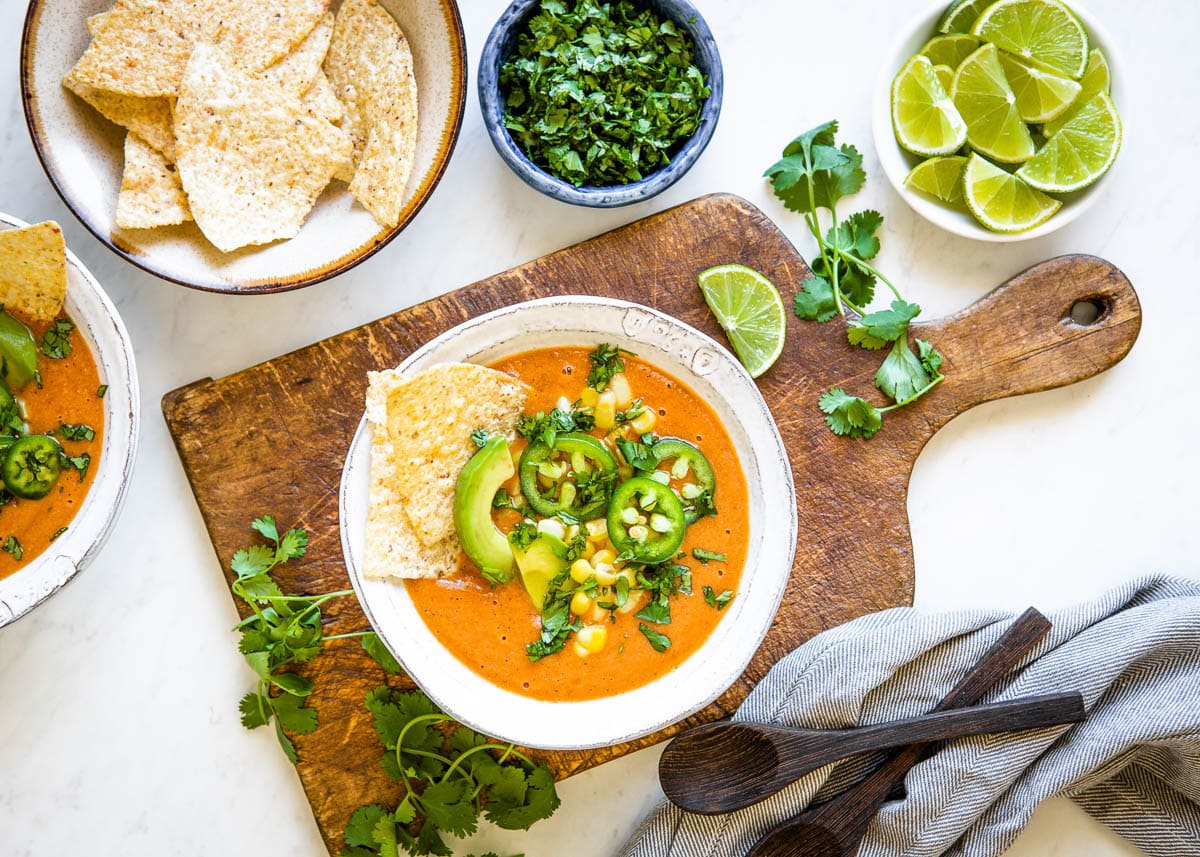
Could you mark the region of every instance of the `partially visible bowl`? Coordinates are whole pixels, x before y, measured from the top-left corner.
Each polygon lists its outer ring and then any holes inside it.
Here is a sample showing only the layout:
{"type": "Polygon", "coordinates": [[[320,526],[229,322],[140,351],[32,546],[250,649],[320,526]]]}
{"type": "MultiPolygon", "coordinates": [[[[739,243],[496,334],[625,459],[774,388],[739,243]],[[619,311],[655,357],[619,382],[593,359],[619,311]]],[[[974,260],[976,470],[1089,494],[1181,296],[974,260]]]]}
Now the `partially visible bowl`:
{"type": "Polygon", "coordinates": [[[533,748],[576,749],[612,745],[655,732],[697,711],[715,699],[740,676],[770,627],[791,573],[797,534],[796,503],[789,459],[773,419],[753,380],[728,351],[704,334],[665,314],[629,302],[593,297],[569,296],[536,300],[508,307],[465,322],[424,345],[400,365],[401,372],[414,373],[438,363],[462,361],[486,364],[502,357],[541,347],[610,343],[633,350],[690,386],[720,416],[738,454],[749,489],[749,547],[737,593],[713,633],[696,652],[670,672],[642,686],[615,696],[576,702],[551,702],[520,695],[494,685],[456,659],[429,630],[403,584],[362,577],[368,502],[371,432],[364,417],[348,453],[341,481],[339,514],[343,549],[349,575],[369,622],[416,683],[442,708],[458,720],[490,736],[533,748]]]}
{"type": "Polygon", "coordinates": [[[111,0],[31,0],[22,35],[20,74],[26,121],[38,157],[60,197],[96,238],[132,264],[168,281],[203,290],[234,293],[280,292],[315,284],[350,269],[383,248],[416,216],[439,182],[458,138],[465,102],[467,57],[461,21],[456,0],[380,0],[403,30],[411,46],[418,88],[419,118],[415,162],[397,227],[385,229],[341,187],[322,195],[298,235],[289,240],[224,254],[208,243],[194,223],[149,230],[121,230],[115,223],[115,207],[122,176],[124,131],[111,124],[61,85],[62,79],[88,46],[87,17],[111,7],[111,0]]]}
{"type": "MultiPolygon", "coordinates": [[[[1093,205],[1117,164],[1091,186],[1075,193],[1053,195],[1064,202],[1062,206],[1047,222],[1027,231],[1018,233],[1000,233],[986,229],[967,211],[954,209],[904,185],[905,176],[923,159],[904,150],[896,139],[891,120],[890,97],[892,82],[904,63],[937,33],[937,26],[948,5],[948,0],[940,0],[902,29],[892,47],[883,54],[885,63],[878,80],[872,107],[872,127],[875,146],[885,174],[900,197],[919,215],[940,228],[964,237],[999,243],[1018,242],[1050,234],[1078,218],[1093,205]]],[[[1124,92],[1123,58],[1115,53],[1114,43],[1102,26],[1074,0],[1066,0],[1069,6],[1087,29],[1091,47],[1099,47],[1107,57],[1111,77],[1113,98],[1124,119],[1122,96],[1124,92]]]]}
{"type": "MultiPolygon", "coordinates": [[[[65,310],[94,357],[101,381],[108,389],[104,397],[104,419],[103,444],[99,459],[88,478],[93,480],[82,505],[63,534],[52,542],[49,548],[23,568],[0,580],[0,627],[10,624],[59,591],[92,561],[106,541],[125,498],[137,450],[139,430],[140,397],[132,344],[117,309],[79,259],[67,250],[68,286],[65,310]]],[[[20,228],[28,224],[0,213],[0,230],[20,228]]]]}
{"type": "Polygon", "coordinates": [[[500,68],[514,48],[518,37],[531,17],[538,11],[541,0],[514,0],[494,26],[482,51],[478,74],[478,90],[484,122],[496,150],[512,170],[529,186],[557,200],[581,206],[605,208],[624,206],[648,199],[664,191],[679,180],[697,161],[712,138],[720,113],[723,96],[723,69],[712,31],[689,0],[646,0],[646,5],[664,19],[670,19],[687,31],[694,45],[694,62],[707,79],[711,92],[702,109],[700,125],[694,135],[679,145],[670,162],[636,182],[622,185],[578,187],[553,175],[534,164],[504,126],[505,98],[499,82],[500,68]]]}

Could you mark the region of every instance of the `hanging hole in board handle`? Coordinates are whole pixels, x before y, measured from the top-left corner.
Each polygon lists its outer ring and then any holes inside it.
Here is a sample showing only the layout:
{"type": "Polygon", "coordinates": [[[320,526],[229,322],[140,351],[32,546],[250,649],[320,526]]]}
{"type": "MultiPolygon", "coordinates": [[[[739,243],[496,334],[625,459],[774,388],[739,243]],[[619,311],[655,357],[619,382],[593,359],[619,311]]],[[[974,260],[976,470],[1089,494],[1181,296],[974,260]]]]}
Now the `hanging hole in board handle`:
{"type": "Polygon", "coordinates": [[[1109,313],[1111,309],[1110,301],[1104,297],[1096,296],[1077,300],[1071,306],[1064,320],[1068,320],[1074,324],[1085,327],[1092,326],[1104,319],[1109,313]]]}

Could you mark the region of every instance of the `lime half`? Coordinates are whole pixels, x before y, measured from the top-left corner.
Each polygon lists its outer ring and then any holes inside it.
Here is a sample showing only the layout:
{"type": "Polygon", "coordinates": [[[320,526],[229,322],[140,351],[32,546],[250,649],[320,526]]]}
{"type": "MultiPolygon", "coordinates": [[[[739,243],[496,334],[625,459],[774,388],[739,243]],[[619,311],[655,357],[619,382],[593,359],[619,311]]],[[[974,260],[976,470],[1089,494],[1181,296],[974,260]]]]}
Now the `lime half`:
{"type": "Polygon", "coordinates": [[[966,124],[968,141],[973,148],[995,160],[1006,163],[1018,163],[1030,159],[1035,153],[1034,143],[1017,107],[1017,98],[1009,84],[999,60],[997,47],[987,44],[977,50],[961,64],[955,73],[951,90],[953,101],[966,124]]]}
{"type": "Polygon", "coordinates": [[[1057,0],[999,0],[982,11],[970,30],[973,35],[1023,59],[1035,62],[1053,71],[1077,80],[1085,73],[1088,57],[1088,36],[1082,24],[1068,8],[1057,0]]]}
{"type": "Polygon", "coordinates": [[[965,156],[948,156],[928,159],[917,165],[904,180],[905,185],[934,197],[950,205],[965,209],[962,179],[967,160],[965,156]]]}
{"type": "Polygon", "coordinates": [[[979,47],[981,41],[967,33],[934,36],[921,49],[919,53],[929,58],[934,65],[947,65],[952,69],[956,68],[962,61],[979,47]]]}
{"type": "Polygon", "coordinates": [[[969,32],[974,22],[980,14],[993,0],[955,0],[943,15],[938,27],[938,31],[944,34],[969,32]]]}
{"type": "Polygon", "coordinates": [[[1087,69],[1080,81],[1082,88],[1072,104],[1062,114],[1046,123],[1042,132],[1048,137],[1056,133],[1080,110],[1098,94],[1111,92],[1110,72],[1106,59],[1100,49],[1093,49],[1089,54],[1087,69]]]}
{"type": "Polygon", "coordinates": [[[893,126],[897,139],[906,150],[922,156],[946,155],[957,151],[967,139],[967,126],[940,81],[929,58],[917,54],[902,67],[893,82],[891,100],[893,126]]]}
{"type": "Polygon", "coordinates": [[[769,369],[782,353],[786,332],[786,314],[779,292],[772,282],[755,270],[739,264],[727,264],[708,269],[698,274],[698,281],[706,302],[726,334],[739,360],[752,377],[757,378],[769,369]]]}
{"type": "Polygon", "coordinates": [[[1023,120],[1029,123],[1043,123],[1065,112],[1082,89],[1081,84],[1071,79],[1047,71],[1001,51],[999,60],[1016,98],[1016,105],[1023,120]]]}
{"type": "Polygon", "coordinates": [[[1107,93],[1100,93],[1079,111],[1072,119],[1047,141],[1041,150],[1017,172],[1017,176],[1033,187],[1046,192],[1069,192],[1079,190],[1092,184],[1108,171],[1118,154],[1121,143],[1121,123],[1114,104],[1107,93]]]}
{"type": "Polygon", "coordinates": [[[971,212],[982,225],[993,231],[1011,233],[1026,231],[1048,220],[1062,206],[1060,202],[1029,186],[1021,179],[973,153],[968,161],[963,177],[964,197],[971,212]]]}

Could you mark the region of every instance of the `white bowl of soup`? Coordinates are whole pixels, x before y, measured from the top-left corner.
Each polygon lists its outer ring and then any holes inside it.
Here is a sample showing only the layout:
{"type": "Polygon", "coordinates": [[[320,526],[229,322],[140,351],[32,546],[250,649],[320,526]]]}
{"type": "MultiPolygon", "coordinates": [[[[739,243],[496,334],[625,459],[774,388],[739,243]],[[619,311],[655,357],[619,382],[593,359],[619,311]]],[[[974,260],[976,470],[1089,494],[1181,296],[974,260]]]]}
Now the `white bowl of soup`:
{"type": "MultiPolygon", "coordinates": [[[[0,419],[6,415],[5,405],[13,404],[18,420],[0,427],[0,627],[15,621],[64,587],[102,548],[123,503],[136,454],[140,403],[132,345],[115,306],[80,261],[68,250],[66,254],[67,286],[65,305],[52,321],[37,321],[9,308],[0,320],[4,326],[23,325],[38,345],[35,380],[14,377],[7,365],[0,393],[0,419]],[[50,476],[33,474],[10,463],[10,450],[19,442],[35,453],[45,447],[61,457],[50,476]]],[[[0,213],[0,232],[27,226],[19,220],[0,213]]]]}
{"type": "MultiPolygon", "coordinates": [[[[365,416],[347,457],[340,497],[342,539],[349,575],[370,623],[410,676],[443,710],[481,732],[531,748],[576,749],[612,745],[657,731],[709,705],[740,676],[771,624],[792,568],[796,538],[795,494],[788,456],[773,419],[753,380],[724,347],[684,323],[641,305],[596,297],[566,296],[521,303],[468,321],[427,343],[396,369],[407,378],[446,362],[479,364],[505,373],[529,385],[522,416],[506,440],[514,471],[492,498],[491,525],[510,540],[519,566],[506,583],[459,550],[457,567],[442,577],[401,581],[364,575],[372,427],[365,416]],[[536,418],[557,410],[577,417],[574,446],[558,437],[550,448],[536,418]],[[545,533],[556,546],[539,585],[531,558],[545,533]],[[594,390],[588,374],[605,353],[624,364],[594,390]],[[598,495],[595,480],[606,473],[612,476],[598,495]]],[[[487,443],[505,446],[493,436],[475,438],[482,457],[487,443]]]]}

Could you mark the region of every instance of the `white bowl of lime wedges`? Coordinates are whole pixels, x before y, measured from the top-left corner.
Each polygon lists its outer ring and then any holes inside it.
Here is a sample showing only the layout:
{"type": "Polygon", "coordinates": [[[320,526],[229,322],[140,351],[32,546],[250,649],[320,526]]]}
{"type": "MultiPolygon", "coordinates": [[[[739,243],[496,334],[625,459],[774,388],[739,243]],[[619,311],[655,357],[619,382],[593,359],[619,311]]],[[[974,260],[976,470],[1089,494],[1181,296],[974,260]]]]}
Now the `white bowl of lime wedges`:
{"type": "Polygon", "coordinates": [[[995,242],[1012,242],[1043,236],[1077,219],[1097,200],[1119,152],[1123,130],[1118,113],[1124,91],[1121,78],[1122,62],[1104,28],[1077,3],[1060,0],[959,0],[955,3],[939,2],[907,26],[886,56],[873,103],[873,137],[883,169],[896,191],[913,210],[934,224],[960,236],[995,242]]]}

